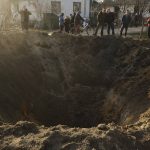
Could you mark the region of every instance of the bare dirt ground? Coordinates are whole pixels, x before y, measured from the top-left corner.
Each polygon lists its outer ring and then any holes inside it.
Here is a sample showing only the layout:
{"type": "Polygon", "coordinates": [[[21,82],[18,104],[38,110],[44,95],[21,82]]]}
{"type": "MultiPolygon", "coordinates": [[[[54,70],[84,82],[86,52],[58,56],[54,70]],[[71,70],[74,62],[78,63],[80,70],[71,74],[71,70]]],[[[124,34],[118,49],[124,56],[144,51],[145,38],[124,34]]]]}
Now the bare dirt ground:
{"type": "Polygon", "coordinates": [[[36,32],[30,32],[26,33],[18,32],[0,33],[0,126],[0,149],[5,150],[61,150],[116,150],[148,150],[150,146],[150,53],[150,47],[149,40],[140,41],[129,38],[124,39],[116,36],[92,37],[73,36],[65,34],[55,33],[49,37],[46,33],[36,32]]]}

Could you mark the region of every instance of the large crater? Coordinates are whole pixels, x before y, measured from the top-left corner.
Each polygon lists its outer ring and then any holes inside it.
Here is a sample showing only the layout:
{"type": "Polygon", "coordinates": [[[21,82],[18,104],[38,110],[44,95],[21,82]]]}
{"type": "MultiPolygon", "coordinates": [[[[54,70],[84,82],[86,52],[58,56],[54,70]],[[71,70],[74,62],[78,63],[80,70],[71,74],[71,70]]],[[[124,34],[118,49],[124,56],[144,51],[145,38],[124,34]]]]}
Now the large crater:
{"type": "Polygon", "coordinates": [[[146,116],[148,108],[150,108],[150,91],[149,87],[150,83],[150,46],[148,41],[141,42],[130,39],[123,39],[123,38],[107,36],[102,38],[73,36],[56,33],[50,36],[44,33],[29,32],[31,33],[16,33],[0,34],[0,120],[6,122],[15,122],[21,120],[25,120],[32,121],[49,126],[52,125],[64,124],[74,127],[91,127],[103,122],[114,122],[120,124],[128,124],[133,123],[146,116]]]}

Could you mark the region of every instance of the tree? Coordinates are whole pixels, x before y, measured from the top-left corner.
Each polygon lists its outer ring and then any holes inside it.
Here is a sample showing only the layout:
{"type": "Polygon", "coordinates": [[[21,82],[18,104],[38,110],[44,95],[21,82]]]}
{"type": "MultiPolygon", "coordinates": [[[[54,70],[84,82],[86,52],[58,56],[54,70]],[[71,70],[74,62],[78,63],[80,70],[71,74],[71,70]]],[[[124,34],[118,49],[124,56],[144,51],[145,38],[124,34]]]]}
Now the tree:
{"type": "Polygon", "coordinates": [[[110,4],[114,3],[113,2],[113,0],[104,0],[103,3],[110,4]]]}
{"type": "Polygon", "coordinates": [[[8,28],[10,24],[11,16],[11,5],[10,0],[1,0],[0,3],[0,8],[1,18],[0,23],[1,21],[0,28],[2,30],[4,30],[8,28]]]}
{"type": "Polygon", "coordinates": [[[147,0],[136,0],[138,1],[138,5],[139,11],[142,16],[142,26],[140,34],[140,38],[142,38],[143,34],[144,26],[145,18],[144,13],[147,11],[149,11],[149,4],[147,0]]]}

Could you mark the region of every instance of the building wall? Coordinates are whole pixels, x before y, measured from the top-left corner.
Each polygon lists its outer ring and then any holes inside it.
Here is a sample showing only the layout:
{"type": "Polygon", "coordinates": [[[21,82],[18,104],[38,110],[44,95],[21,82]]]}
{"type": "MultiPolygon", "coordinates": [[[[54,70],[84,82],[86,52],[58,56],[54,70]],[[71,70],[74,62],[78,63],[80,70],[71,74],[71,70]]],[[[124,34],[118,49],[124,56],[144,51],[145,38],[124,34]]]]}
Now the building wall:
{"type": "MultiPolygon", "coordinates": [[[[29,3],[28,1],[24,0],[19,3],[19,8],[21,9],[25,6],[31,11],[33,15],[32,18],[34,18],[38,17],[39,13],[51,13],[51,2],[53,1],[57,2],[61,2],[61,12],[62,12],[66,15],[64,16],[68,16],[73,13],[73,2],[81,2],[81,14],[83,17],[87,17],[87,18],[89,17],[90,9],[90,0],[38,0],[38,4],[36,0],[33,0],[33,4],[32,2],[29,3]]],[[[57,14],[58,15],[61,13],[57,14]]]]}

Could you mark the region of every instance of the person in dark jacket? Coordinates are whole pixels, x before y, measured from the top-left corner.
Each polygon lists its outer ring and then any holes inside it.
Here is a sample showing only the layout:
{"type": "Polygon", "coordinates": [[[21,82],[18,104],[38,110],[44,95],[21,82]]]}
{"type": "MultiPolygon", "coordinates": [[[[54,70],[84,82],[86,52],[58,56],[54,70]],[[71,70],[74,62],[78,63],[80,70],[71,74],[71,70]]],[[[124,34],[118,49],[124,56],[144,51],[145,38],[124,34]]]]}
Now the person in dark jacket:
{"type": "Polygon", "coordinates": [[[123,15],[122,20],[122,24],[120,33],[121,37],[124,29],[125,29],[125,37],[127,34],[128,28],[131,21],[131,17],[129,11],[127,10],[126,14],[123,15]]]}
{"type": "Polygon", "coordinates": [[[114,23],[115,17],[114,13],[109,10],[111,9],[107,9],[106,21],[107,23],[107,32],[109,36],[110,34],[110,28],[112,31],[112,35],[116,34],[115,33],[114,28],[114,23]]]}
{"type": "Polygon", "coordinates": [[[139,17],[137,13],[136,12],[134,19],[134,23],[135,27],[139,27],[138,26],[139,17]]]}
{"type": "Polygon", "coordinates": [[[21,22],[22,30],[28,30],[29,26],[29,17],[31,14],[30,10],[29,12],[27,8],[25,8],[19,12],[21,16],[21,22]]]}
{"type": "Polygon", "coordinates": [[[25,9],[25,30],[28,30],[29,26],[29,17],[31,14],[30,10],[29,12],[28,9],[25,9]]]}
{"type": "Polygon", "coordinates": [[[75,12],[72,14],[70,14],[70,29],[71,33],[74,33],[74,22],[76,14],[75,12]]]}
{"type": "Polygon", "coordinates": [[[25,12],[26,11],[22,10],[20,11],[19,12],[19,13],[21,17],[21,26],[22,30],[25,30],[25,24],[24,26],[25,22],[24,24],[25,20],[24,17],[25,19],[25,12]]]}
{"type": "Polygon", "coordinates": [[[70,18],[66,16],[64,22],[65,32],[69,33],[70,31],[70,18]]]}
{"type": "Polygon", "coordinates": [[[148,23],[148,36],[150,39],[150,19],[149,17],[147,21],[148,23]]]}
{"type": "Polygon", "coordinates": [[[106,10],[103,11],[100,11],[97,16],[97,20],[98,22],[94,36],[95,34],[96,36],[101,25],[101,36],[103,36],[103,31],[105,26],[106,20],[106,10]]]}
{"type": "Polygon", "coordinates": [[[81,14],[80,10],[76,15],[74,20],[75,30],[75,31],[78,35],[80,32],[81,21],[82,22],[84,22],[84,19],[82,18],[80,14],[81,14]]]}

